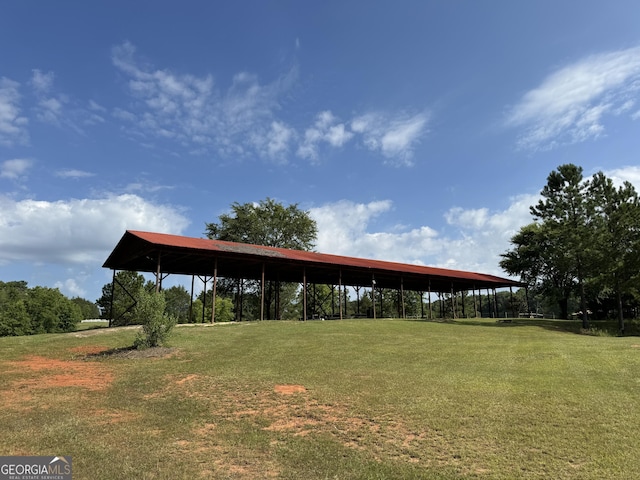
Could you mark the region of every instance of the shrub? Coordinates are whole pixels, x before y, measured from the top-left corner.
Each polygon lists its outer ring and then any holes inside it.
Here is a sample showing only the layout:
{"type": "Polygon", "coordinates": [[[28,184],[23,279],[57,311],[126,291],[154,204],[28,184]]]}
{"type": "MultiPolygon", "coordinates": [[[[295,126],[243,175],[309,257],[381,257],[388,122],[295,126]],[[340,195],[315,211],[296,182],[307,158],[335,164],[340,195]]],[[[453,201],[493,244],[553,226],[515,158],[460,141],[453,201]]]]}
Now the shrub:
{"type": "Polygon", "coordinates": [[[139,289],[137,303],[132,314],[136,323],[142,324],[142,331],[138,333],[134,342],[134,347],[140,349],[159,346],[165,343],[176,323],[176,319],[166,313],[166,301],[162,292],[158,293],[156,292],[150,293],[143,287],[139,289]]]}

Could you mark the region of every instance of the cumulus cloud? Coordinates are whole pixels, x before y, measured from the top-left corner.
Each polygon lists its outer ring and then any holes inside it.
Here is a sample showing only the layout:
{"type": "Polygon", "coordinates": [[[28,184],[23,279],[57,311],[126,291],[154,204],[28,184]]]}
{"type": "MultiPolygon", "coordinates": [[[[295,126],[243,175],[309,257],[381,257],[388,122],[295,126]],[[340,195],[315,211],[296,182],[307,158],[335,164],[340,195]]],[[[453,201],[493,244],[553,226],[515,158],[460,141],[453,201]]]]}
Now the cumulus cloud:
{"type": "Polygon", "coordinates": [[[28,134],[26,128],[28,122],[27,118],[21,115],[20,102],[21,97],[19,91],[20,84],[14,81],[4,77],[0,77],[0,145],[8,146],[12,146],[16,144],[26,144],[28,141],[28,134]]]}
{"type": "Polygon", "coordinates": [[[372,221],[393,211],[393,203],[388,200],[365,203],[357,203],[345,200],[310,209],[310,214],[318,226],[317,252],[378,259],[446,268],[481,272],[505,276],[499,267],[500,254],[509,249],[509,240],[522,226],[532,221],[528,207],[537,201],[537,196],[524,195],[512,199],[506,210],[490,212],[488,208],[472,209],[453,208],[444,214],[450,232],[445,234],[426,225],[391,231],[371,231],[372,221]]]}
{"type": "Polygon", "coordinates": [[[30,159],[12,159],[3,162],[0,165],[0,178],[7,178],[13,180],[17,180],[26,176],[27,171],[32,167],[33,163],[30,159]]]}
{"type": "Polygon", "coordinates": [[[0,197],[0,262],[5,264],[22,261],[64,265],[85,264],[101,264],[127,228],[179,234],[189,225],[187,220],[176,207],[154,204],[137,195],[125,194],[96,199],[76,199],[52,202],[27,199],[17,201],[7,197],[0,197]]]}
{"type": "Polygon", "coordinates": [[[518,146],[525,149],[550,149],[562,144],[580,142],[604,135],[607,116],[621,115],[628,112],[634,105],[640,89],[640,46],[628,49],[593,55],[555,71],[542,81],[540,86],[526,93],[518,103],[507,114],[506,125],[525,129],[518,139],[518,146]]]}
{"type": "Polygon", "coordinates": [[[299,146],[297,153],[300,157],[314,161],[318,159],[318,148],[321,143],[326,143],[333,147],[341,147],[353,137],[353,132],[347,131],[344,123],[339,123],[338,119],[329,111],[323,111],[318,114],[313,125],[306,129],[303,140],[299,146]]]}
{"type": "Polygon", "coordinates": [[[633,185],[637,191],[640,191],[640,167],[636,166],[627,166],[609,170],[604,170],[603,172],[607,177],[611,178],[615,185],[621,186],[626,180],[633,185]]]}

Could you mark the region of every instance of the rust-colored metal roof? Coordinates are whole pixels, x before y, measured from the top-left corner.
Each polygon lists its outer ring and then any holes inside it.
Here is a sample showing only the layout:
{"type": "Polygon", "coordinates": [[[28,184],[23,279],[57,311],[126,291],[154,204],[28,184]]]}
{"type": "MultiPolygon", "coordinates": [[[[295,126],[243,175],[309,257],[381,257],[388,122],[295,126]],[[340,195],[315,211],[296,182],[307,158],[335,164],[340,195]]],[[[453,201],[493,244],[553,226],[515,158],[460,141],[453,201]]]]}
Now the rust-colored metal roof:
{"type": "Polygon", "coordinates": [[[522,286],[520,282],[487,274],[376,260],[215,240],[127,230],[103,266],[110,269],[144,272],[157,272],[159,262],[163,274],[212,275],[216,266],[218,276],[231,278],[260,279],[264,268],[265,279],[301,283],[305,274],[308,283],[329,284],[339,284],[354,286],[371,286],[373,278],[379,288],[403,288],[408,290],[446,292],[476,289],[522,286]]]}

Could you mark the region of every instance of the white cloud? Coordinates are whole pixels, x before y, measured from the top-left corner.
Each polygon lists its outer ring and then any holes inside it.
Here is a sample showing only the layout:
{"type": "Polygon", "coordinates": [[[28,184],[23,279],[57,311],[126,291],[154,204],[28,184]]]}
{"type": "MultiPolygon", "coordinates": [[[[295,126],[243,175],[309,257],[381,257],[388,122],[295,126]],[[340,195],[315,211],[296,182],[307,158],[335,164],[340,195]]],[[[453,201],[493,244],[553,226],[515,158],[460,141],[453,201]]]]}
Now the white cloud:
{"type": "Polygon", "coordinates": [[[351,132],[346,130],[344,123],[338,123],[338,119],[329,111],[323,111],[318,114],[313,125],[305,131],[304,138],[298,148],[297,154],[302,158],[308,159],[314,161],[318,159],[318,148],[323,141],[333,147],[341,147],[349,141],[355,135],[351,132]]]}
{"type": "Polygon", "coordinates": [[[74,178],[74,179],[91,177],[95,175],[95,174],[88,172],[80,170],[74,169],[66,169],[68,170],[63,170],[56,172],[55,176],[62,178],[74,178]]]}
{"type": "Polygon", "coordinates": [[[507,275],[499,268],[500,254],[508,250],[510,238],[524,225],[532,221],[528,207],[537,201],[538,196],[524,195],[511,200],[510,205],[503,211],[490,212],[487,208],[465,210],[460,208],[453,208],[444,215],[452,233],[447,236],[427,225],[419,226],[410,229],[372,232],[370,226],[373,220],[390,212],[393,208],[392,202],[388,200],[373,202],[366,204],[352,202],[345,200],[310,209],[310,214],[318,224],[318,240],[316,250],[320,252],[359,257],[426,265],[445,268],[474,271],[502,276],[507,275]]]}
{"type": "Polygon", "coordinates": [[[42,73],[39,69],[34,69],[32,72],[32,77],[30,83],[36,92],[43,94],[49,93],[52,88],[55,76],[53,72],[42,73]]]}
{"type": "Polygon", "coordinates": [[[12,159],[3,162],[0,166],[0,178],[6,178],[16,180],[25,176],[28,170],[32,167],[33,163],[30,159],[12,159]]]}
{"type": "Polygon", "coordinates": [[[0,145],[9,146],[16,144],[26,144],[28,141],[28,134],[26,128],[28,122],[27,117],[21,116],[19,87],[19,83],[4,77],[0,77],[0,145]]]}
{"type": "Polygon", "coordinates": [[[302,132],[283,119],[281,98],[290,91],[298,76],[298,69],[294,67],[270,83],[261,83],[256,75],[248,72],[241,72],[233,76],[230,87],[226,91],[216,85],[211,75],[179,74],[166,69],[157,69],[137,59],[135,46],[128,42],[112,48],[112,63],[125,76],[128,91],[135,100],[125,108],[117,107],[112,110],[113,117],[131,124],[128,133],[143,138],[151,138],[176,142],[194,152],[202,154],[213,151],[224,157],[247,157],[255,153],[262,158],[285,162],[291,152],[302,158],[317,162],[322,148],[342,148],[360,133],[364,145],[371,150],[384,156],[387,164],[410,165],[415,147],[426,131],[428,116],[424,113],[412,115],[400,114],[372,114],[360,116],[349,122],[340,121],[331,111],[322,111],[316,115],[311,125],[302,132]]]}
{"type": "Polygon", "coordinates": [[[54,287],[59,289],[62,293],[69,297],[84,297],[87,291],[80,285],[76,279],[70,278],[63,281],[59,281],[54,284],[54,287]]]}
{"type": "Polygon", "coordinates": [[[162,139],[171,139],[185,144],[210,147],[225,155],[246,155],[248,149],[265,147],[259,152],[276,157],[284,150],[293,133],[284,123],[276,119],[275,112],[280,108],[279,101],[281,94],[289,89],[297,74],[295,68],[269,84],[260,84],[256,76],[245,72],[235,75],[228,90],[223,92],[216,88],[212,75],[198,76],[187,74],[177,74],[167,70],[156,69],[142,63],[135,58],[135,47],[128,42],[112,49],[112,60],[115,66],[128,77],[128,90],[138,102],[126,110],[119,108],[114,109],[114,117],[133,122],[133,127],[143,134],[162,139]],[[271,141],[264,140],[268,131],[275,131],[278,136],[271,141]]]}
{"type": "Polygon", "coordinates": [[[101,265],[126,229],[135,229],[180,234],[188,224],[187,219],[174,207],[154,204],[136,195],[125,194],[97,199],[75,199],[52,202],[32,200],[16,201],[7,197],[0,197],[0,263],[7,263],[24,261],[51,264],[92,264],[101,265]]]}
{"type": "Polygon", "coordinates": [[[603,170],[603,172],[607,177],[611,178],[615,185],[621,186],[626,180],[633,185],[637,191],[640,191],[640,167],[636,166],[627,166],[619,168],[610,170],[603,170]]]}
{"type": "Polygon", "coordinates": [[[580,142],[598,137],[605,132],[605,121],[607,115],[620,115],[632,108],[640,89],[640,46],[629,49],[594,55],[560,69],[548,76],[540,86],[526,93],[520,101],[509,113],[506,120],[506,125],[525,128],[517,143],[521,148],[537,150],[553,148],[561,144],[580,142]]]}
{"type": "Polygon", "coordinates": [[[415,146],[427,132],[428,114],[422,113],[408,116],[404,115],[391,116],[378,113],[369,113],[355,118],[351,121],[351,129],[362,135],[364,146],[373,151],[379,151],[388,159],[387,163],[398,165],[411,165],[415,146]]]}

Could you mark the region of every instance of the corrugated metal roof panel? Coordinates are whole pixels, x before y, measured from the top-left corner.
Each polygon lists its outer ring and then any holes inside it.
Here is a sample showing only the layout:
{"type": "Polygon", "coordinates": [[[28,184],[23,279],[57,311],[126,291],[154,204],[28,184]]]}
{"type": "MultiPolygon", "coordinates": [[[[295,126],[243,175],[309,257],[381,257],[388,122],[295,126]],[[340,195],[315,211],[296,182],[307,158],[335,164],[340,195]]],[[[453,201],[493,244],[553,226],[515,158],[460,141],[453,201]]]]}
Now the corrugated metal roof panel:
{"type": "Polygon", "coordinates": [[[234,265],[239,275],[245,275],[249,278],[259,278],[256,265],[270,265],[269,275],[276,275],[271,271],[274,267],[283,281],[294,281],[289,278],[300,278],[293,270],[297,266],[309,269],[310,282],[316,277],[319,283],[332,283],[324,280],[336,277],[338,272],[342,275],[344,284],[361,285],[370,284],[371,275],[383,275],[383,282],[392,283],[401,277],[407,281],[405,288],[410,289],[420,286],[421,291],[426,291],[426,281],[440,281],[432,291],[451,291],[446,281],[458,284],[457,289],[489,287],[522,286],[520,282],[486,274],[401,263],[255,245],[158,233],[137,231],[127,231],[105,263],[103,267],[123,270],[156,271],[158,259],[162,251],[161,268],[164,273],[201,274],[205,271],[211,271],[211,259],[223,259],[221,276],[233,271],[234,265]]]}

